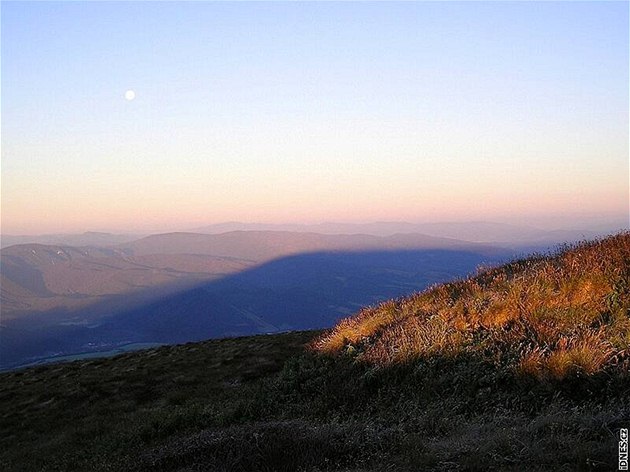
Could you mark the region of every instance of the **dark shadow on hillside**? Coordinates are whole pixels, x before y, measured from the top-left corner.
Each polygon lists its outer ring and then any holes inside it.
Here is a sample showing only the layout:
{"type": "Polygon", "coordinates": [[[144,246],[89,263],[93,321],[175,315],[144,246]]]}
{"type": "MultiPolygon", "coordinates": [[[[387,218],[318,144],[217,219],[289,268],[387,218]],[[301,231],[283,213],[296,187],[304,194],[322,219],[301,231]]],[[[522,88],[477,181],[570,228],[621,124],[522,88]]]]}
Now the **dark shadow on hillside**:
{"type": "MultiPolygon", "coordinates": [[[[125,308],[124,297],[119,297],[116,312],[92,324],[65,325],[58,323],[38,326],[38,320],[77,317],[82,314],[59,311],[24,318],[19,321],[4,323],[0,348],[0,364],[6,368],[41,358],[91,351],[107,351],[123,344],[152,342],[159,343],[179,343],[212,338],[330,327],[338,320],[355,312],[361,307],[421,290],[431,285],[469,274],[480,264],[499,262],[476,252],[453,250],[408,250],[402,251],[337,252],[310,253],[285,257],[221,279],[196,285],[147,303],[125,308]]],[[[100,304],[87,308],[86,312],[100,312],[112,300],[106,300],[100,304]]],[[[130,302],[137,296],[130,295],[130,302]]]]}

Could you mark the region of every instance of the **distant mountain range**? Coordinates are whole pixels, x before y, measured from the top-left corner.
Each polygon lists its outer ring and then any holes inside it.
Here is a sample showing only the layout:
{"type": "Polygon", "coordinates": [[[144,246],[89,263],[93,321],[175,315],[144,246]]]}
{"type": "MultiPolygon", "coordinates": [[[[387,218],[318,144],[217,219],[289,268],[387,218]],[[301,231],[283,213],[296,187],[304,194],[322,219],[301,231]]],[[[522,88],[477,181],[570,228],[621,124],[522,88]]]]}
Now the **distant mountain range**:
{"type": "Polygon", "coordinates": [[[327,327],[363,306],[423,289],[432,284],[468,274],[480,264],[497,262],[509,257],[513,252],[490,245],[409,233],[383,237],[361,234],[336,235],[279,231],[237,231],[219,234],[174,233],[154,235],[121,244],[104,246],[79,246],[30,244],[16,245],[1,249],[0,273],[2,284],[0,366],[4,367],[60,356],[93,351],[103,351],[135,343],[174,343],[217,337],[327,327]]]}
{"type": "MultiPolygon", "coordinates": [[[[601,220],[587,221],[575,228],[548,230],[538,228],[534,225],[511,224],[481,221],[425,223],[391,222],[356,223],[341,223],[329,222],[317,224],[278,224],[227,222],[188,229],[182,232],[190,233],[217,234],[239,231],[261,231],[311,233],[334,235],[362,234],[376,236],[391,236],[397,234],[415,233],[438,238],[447,238],[512,247],[546,247],[560,243],[578,241],[609,234],[629,228],[627,217],[601,220]]],[[[30,243],[52,245],[79,246],[114,246],[135,241],[150,234],[116,234],[94,231],[77,234],[15,235],[1,234],[0,243],[2,248],[14,245],[30,243]]]]}
{"type": "Polygon", "coordinates": [[[579,241],[605,235],[628,227],[628,222],[620,220],[588,229],[543,230],[532,226],[528,226],[489,222],[454,222],[432,223],[378,222],[361,224],[343,223],[325,223],[310,225],[290,225],[256,224],[233,222],[216,224],[193,229],[192,232],[216,234],[232,231],[276,231],[309,232],[324,234],[362,234],[380,236],[390,236],[396,234],[415,233],[440,238],[451,238],[473,242],[489,243],[512,247],[545,247],[559,243],[579,241]]]}
{"type": "Polygon", "coordinates": [[[0,244],[2,248],[20,244],[30,244],[28,243],[51,245],[84,246],[109,246],[131,241],[138,239],[139,235],[114,234],[102,232],[85,232],[78,234],[56,234],[34,235],[14,235],[2,234],[0,238],[0,244]]]}
{"type": "Polygon", "coordinates": [[[322,251],[348,251],[426,249],[474,249],[481,252],[495,253],[498,249],[491,246],[457,239],[434,237],[416,233],[396,234],[388,236],[377,236],[365,234],[324,234],[309,232],[270,231],[233,231],[228,233],[212,234],[184,233],[169,233],[150,236],[117,246],[131,255],[162,254],[200,254],[243,259],[260,262],[288,255],[322,251]]]}

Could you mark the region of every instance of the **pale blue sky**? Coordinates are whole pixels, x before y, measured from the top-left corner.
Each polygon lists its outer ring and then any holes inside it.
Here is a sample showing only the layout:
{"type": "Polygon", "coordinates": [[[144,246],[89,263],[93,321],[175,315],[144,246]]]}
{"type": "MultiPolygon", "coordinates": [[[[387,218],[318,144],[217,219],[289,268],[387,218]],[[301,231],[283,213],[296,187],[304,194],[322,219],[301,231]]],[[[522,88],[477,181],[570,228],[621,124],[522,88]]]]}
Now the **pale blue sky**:
{"type": "Polygon", "coordinates": [[[229,220],[283,222],[487,219],[628,214],[628,2],[593,2],[218,3],[206,2],[2,2],[2,231],[7,233],[55,231],[173,229],[229,220]],[[129,102],[123,98],[127,89],[136,90],[136,99],[129,102]]]}

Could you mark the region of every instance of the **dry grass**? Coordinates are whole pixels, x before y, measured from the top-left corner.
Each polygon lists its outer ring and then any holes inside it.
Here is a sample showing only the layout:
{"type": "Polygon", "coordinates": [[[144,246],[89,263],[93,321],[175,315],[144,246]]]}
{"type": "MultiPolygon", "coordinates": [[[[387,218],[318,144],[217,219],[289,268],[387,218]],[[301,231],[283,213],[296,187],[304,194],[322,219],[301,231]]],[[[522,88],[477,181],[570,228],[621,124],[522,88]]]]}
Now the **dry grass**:
{"type": "Polygon", "coordinates": [[[332,354],[350,351],[360,361],[383,366],[406,363],[437,354],[450,356],[462,353],[479,355],[524,374],[542,378],[559,379],[576,375],[591,375],[609,368],[627,368],[630,342],[630,233],[622,233],[604,239],[565,247],[556,254],[519,260],[500,267],[482,270],[474,277],[434,287],[422,293],[363,310],[353,317],[344,320],[330,332],[321,337],[311,345],[315,351],[332,354]]]}

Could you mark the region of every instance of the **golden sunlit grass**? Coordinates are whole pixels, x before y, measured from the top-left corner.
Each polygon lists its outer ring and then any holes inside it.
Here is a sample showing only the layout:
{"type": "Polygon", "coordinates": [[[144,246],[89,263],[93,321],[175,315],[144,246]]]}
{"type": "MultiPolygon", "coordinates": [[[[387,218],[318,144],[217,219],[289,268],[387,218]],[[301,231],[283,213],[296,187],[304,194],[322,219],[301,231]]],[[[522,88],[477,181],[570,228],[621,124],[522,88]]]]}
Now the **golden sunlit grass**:
{"type": "Polygon", "coordinates": [[[533,257],[512,262],[501,267],[482,270],[474,277],[438,286],[419,294],[362,310],[356,316],[343,320],[330,332],[317,339],[312,346],[318,352],[331,354],[351,351],[358,361],[384,366],[402,364],[436,355],[451,356],[463,353],[480,356],[512,369],[521,374],[543,379],[558,379],[579,375],[588,376],[609,368],[628,368],[630,343],[630,233],[622,233],[605,239],[565,247],[554,255],[533,257]]]}

